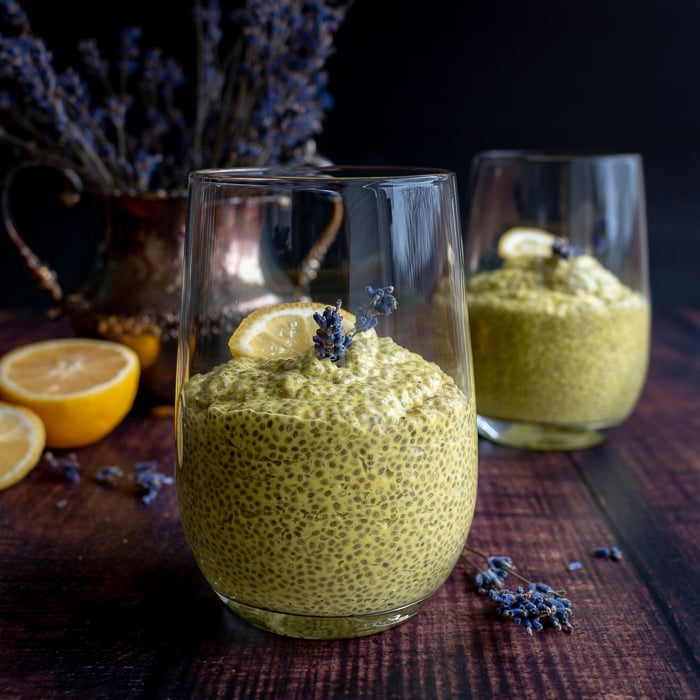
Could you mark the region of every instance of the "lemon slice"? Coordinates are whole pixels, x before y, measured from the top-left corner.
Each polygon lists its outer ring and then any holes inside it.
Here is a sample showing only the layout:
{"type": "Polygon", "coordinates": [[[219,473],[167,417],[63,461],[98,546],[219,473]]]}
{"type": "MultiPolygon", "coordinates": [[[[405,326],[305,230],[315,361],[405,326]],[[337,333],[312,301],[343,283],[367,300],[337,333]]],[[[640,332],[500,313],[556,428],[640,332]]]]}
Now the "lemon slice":
{"type": "MultiPolygon", "coordinates": [[[[319,328],[313,317],[314,312],[322,313],[328,305],[314,302],[288,302],[260,308],[245,317],[229,339],[229,349],[233,357],[283,358],[302,353],[313,348],[313,337],[319,328]]],[[[356,316],[341,309],[345,334],[349,332],[354,326],[356,316]]]]}
{"type": "Polygon", "coordinates": [[[545,230],[534,227],[514,227],[502,234],[498,244],[498,254],[503,258],[511,258],[523,256],[552,257],[552,245],[557,236],[545,230]]]}
{"type": "Polygon", "coordinates": [[[80,447],[97,441],[113,430],[131,409],[137,392],[140,373],[139,357],[134,351],[120,343],[109,341],[77,338],[42,341],[18,347],[0,358],[0,399],[32,409],[42,420],[46,430],[46,445],[53,448],[69,448],[80,447]]]}
{"type": "Polygon", "coordinates": [[[0,490],[6,489],[21,480],[38,462],[45,446],[45,431],[44,426],[39,416],[29,409],[0,402],[0,490]]]}

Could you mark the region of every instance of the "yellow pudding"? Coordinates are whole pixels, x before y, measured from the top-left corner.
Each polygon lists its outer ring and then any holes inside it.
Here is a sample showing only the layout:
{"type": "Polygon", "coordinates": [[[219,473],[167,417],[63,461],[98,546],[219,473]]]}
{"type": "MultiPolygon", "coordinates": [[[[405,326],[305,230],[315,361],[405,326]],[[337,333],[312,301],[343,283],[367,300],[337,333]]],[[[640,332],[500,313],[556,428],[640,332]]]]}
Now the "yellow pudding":
{"type": "Polygon", "coordinates": [[[318,359],[313,349],[282,358],[237,357],[203,375],[194,376],[184,385],[178,404],[178,490],[185,533],[202,572],[218,594],[244,617],[247,608],[271,612],[270,618],[256,623],[283,633],[271,620],[276,614],[330,618],[317,636],[353,636],[337,619],[393,611],[425,600],[447,579],[461,552],[473,517],[477,487],[477,449],[474,404],[437,365],[373,332],[357,335],[342,364],[318,359]]]}
{"type": "Polygon", "coordinates": [[[650,323],[650,305],[645,297],[622,283],[591,256],[582,255],[571,258],[524,256],[507,259],[502,268],[475,275],[468,284],[468,304],[473,355],[475,387],[479,414],[498,420],[593,428],[611,427],[623,421],[633,409],[644,383],[649,359],[650,323]]]}

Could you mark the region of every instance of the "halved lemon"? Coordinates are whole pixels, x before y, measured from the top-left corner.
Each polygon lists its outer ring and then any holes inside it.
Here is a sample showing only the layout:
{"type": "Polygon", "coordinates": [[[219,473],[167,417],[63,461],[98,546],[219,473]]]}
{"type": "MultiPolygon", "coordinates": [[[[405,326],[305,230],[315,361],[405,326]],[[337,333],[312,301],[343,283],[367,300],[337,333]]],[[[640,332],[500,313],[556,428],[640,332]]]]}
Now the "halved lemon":
{"type": "Polygon", "coordinates": [[[557,236],[543,229],[532,227],[514,227],[503,233],[498,244],[498,255],[503,258],[510,258],[523,256],[552,257],[552,245],[557,236]]]}
{"type": "Polygon", "coordinates": [[[161,341],[159,336],[154,334],[145,334],[141,335],[124,335],[115,340],[130,348],[136,352],[140,360],[141,369],[146,369],[152,366],[159,357],[161,349],[161,341]]]}
{"type": "Polygon", "coordinates": [[[0,402],[0,491],[16,483],[29,473],[38,462],[45,446],[45,429],[43,423],[37,414],[27,408],[0,402]]]}
{"type": "MultiPolygon", "coordinates": [[[[229,349],[233,357],[283,358],[299,354],[313,347],[313,337],[319,328],[313,317],[314,312],[322,313],[328,305],[314,302],[288,302],[265,307],[256,310],[245,317],[229,339],[229,349]]],[[[341,310],[346,334],[354,327],[356,317],[351,313],[341,310]]]]}
{"type": "Polygon", "coordinates": [[[41,341],[18,347],[0,358],[0,399],[32,409],[42,420],[46,430],[46,445],[53,448],[75,448],[96,442],[114,429],[131,409],[137,392],[140,373],[139,357],[135,352],[122,344],[110,341],[77,338],[41,341]]]}

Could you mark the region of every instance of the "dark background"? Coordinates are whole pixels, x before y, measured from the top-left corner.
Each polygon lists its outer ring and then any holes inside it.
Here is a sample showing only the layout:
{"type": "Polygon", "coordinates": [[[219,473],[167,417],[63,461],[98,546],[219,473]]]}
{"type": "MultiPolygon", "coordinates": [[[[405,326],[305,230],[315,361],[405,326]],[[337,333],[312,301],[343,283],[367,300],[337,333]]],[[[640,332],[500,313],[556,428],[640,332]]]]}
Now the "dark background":
{"type": "MultiPolygon", "coordinates": [[[[338,164],[396,164],[444,167],[456,171],[465,213],[470,160],[477,151],[495,148],[595,150],[642,153],[645,168],[652,291],[654,305],[700,304],[698,273],[700,202],[700,5],[697,0],[404,0],[356,0],[336,38],[336,53],[329,63],[330,89],[336,101],[317,144],[323,154],[338,164]]],[[[192,43],[188,1],[155,2],[124,0],[120,3],[30,0],[20,3],[29,14],[36,34],[46,39],[59,67],[75,60],[72,52],[78,39],[96,37],[104,53],[109,54],[121,27],[137,25],[144,27],[144,46],[159,46],[185,60],[192,43]]],[[[69,289],[77,285],[89,260],[66,221],[51,213],[52,224],[36,234],[36,249],[54,262],[61,281],[69,289]]],[[[5,237],[0,236],[0,307],[47,304],[5,237]]],[[[37,216],[47,206],[36,202],[37,216]]],[[[221,0],[223,9],[238,4],[221,0]]]]}

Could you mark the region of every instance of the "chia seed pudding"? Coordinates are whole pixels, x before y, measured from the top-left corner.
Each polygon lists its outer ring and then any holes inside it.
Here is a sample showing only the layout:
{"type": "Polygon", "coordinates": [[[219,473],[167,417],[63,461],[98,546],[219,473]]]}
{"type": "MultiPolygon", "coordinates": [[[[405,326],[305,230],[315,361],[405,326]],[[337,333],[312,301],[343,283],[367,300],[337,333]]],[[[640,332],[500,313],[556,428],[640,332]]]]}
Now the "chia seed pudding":
{"type": "Polygon", "coordinates": [[[623,421],[633,409],[643,386],[648,366],[651,316],[649,302],[644,296],[625,285],[591,256],[581,255],[569,258],[523,256],[507,259],[501,269],[476,274],[468,284],[468,304],[478,411],[481,416],[507,421],[593,428],[611,427],[623,421]]]}
{"type": "Polygon", "coordinates": [[[177,485],[185,534],[204,576],[223,600],[271,613],[330,618],[320,637],[345,636],[333,619],[395,610],[425,600],[446,580],[461,553],[473,517],[477,488],[477,442],[474,404],[438,366],[374,333],[357,337],[342,366],[318,359],[312,349],[288,359],[235,358],[206,374],[192,377],[184,386],[178,406],[179,432],[177,485]]]}

